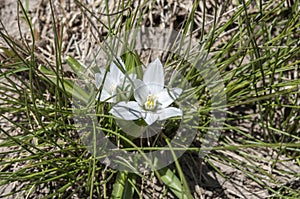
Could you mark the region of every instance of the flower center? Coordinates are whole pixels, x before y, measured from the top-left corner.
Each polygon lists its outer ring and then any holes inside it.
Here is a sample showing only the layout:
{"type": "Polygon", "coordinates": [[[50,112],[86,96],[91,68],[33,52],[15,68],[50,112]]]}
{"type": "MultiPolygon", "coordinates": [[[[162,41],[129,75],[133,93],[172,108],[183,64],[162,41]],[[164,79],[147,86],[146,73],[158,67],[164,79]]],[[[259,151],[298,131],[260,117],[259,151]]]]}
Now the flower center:
{"type": "Polygon", "coordinates": [[[144,105],[145,107],[145,109],[150,110],[154,110],[156,107],[157,103],[157,99],[158,97],[154,95],[151,95],[151,94],[147,96],[147,100],[144,105]]]}

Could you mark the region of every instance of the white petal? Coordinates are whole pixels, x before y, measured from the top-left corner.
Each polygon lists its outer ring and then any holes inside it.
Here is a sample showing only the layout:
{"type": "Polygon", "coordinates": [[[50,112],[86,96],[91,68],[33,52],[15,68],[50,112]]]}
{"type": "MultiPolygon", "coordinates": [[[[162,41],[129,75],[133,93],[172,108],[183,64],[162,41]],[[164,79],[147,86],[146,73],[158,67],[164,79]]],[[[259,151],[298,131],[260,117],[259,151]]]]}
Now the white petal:
{"type": "Polygon", "coordinates": [[[111,77],[110,73],[108,73],[105,78],[103,88],[105,90],[110,94],[113,95],[111,94],[115,93],[116,87],[117,86],[115,80],[111,77]]]}
{"type": "Polygon", "coordinates": [[[179,109],[174,107],[169,107],[164,109],[163,109],[159,111],[158,112],[159,117],[158,120],[161,120],[159,121],[163,120],[173,117],[178,116],[182,116],[182,110],[179,109]]]}
{"type": "MultiPolygon", "coordinates": [[[[105,90],[102,90],[100,98],[101,103],[102,102],[106,101],[104,102],[114,102],[115,98],[116,97],[112,98],[112,95],[105,90]]],[[[99,92],[100,94],[100,91],[99,92]]]]}
{"type": "Polygon", "coordinates": [[[150,112],[145,112],[144,114],[144,118],[145,122],[149,125],[153,124],[154,122],[158,120],[159,117],[158,114],[150,112]]]}
{"type": "Polygon", "coordinates": [[[105,75],[98,73],[96,73],[95,76],[95,84],[97,89],[99,89],[102,83],[103,79],[103,76],[105,75]]]}
{"type": "Polygon", "coordinates": [[[135,79],[137,80],[134,80],[133,84],[134,82],[134,88],[137,89],[141,87],[144,87],[145,85],[145,83],[139,79],[135,79]]]}
{"type": "Polygon", "coordinates": [[[148,94],[149,96],[149,91],[147,86],[140,80],[136,80],[134,83],[136,89],[134,91],[134,97],[136,101],[141,105],[139,106],[144,106],[142,105],[146,102],[147,98],[148,94]]]}
{"type": "MultiPolygon", "coordinates": [[[[146,85],[156,85],[160,91],[161,90],[162,90],[164,86],[164,72],[162,64],[159,59],[156,59],[156,60],[148,65],[146,71],[145,71],[143,76],[143,80],[146,85]]],[[[155,94],[154,92],[153,94],[155,94]]]]}
{"type": "Polygon", "coordinates": [[[104,82],[102,82],[104,78],[104,77],[106,73],[106,77],[110,75],[108,74],[111,72],[106,72],[106,69],[102,68],[99,68],[100,72],[101,73],[96,73],[95,76],[95,84],[98,89],[102,84],[104,82]]]}
{"type": "Polygon", "coordinates": [[[110,71],[112,78],[117,82],[115,83],[119,82],[122,77],[124,77],[124,75],[122,71],[119,69],[121,68],[125,70],[125,68],[124,64],[121,59],[118,59],[118,61],[114,60],[111,64],[110,69],[110,71]]]}
{"type": "Polygon", "coordinates": [[[112,108],[109,112],[116,117],[121,119],[128,120],[135,120],[141,118],[141,111],[142,111],[140,107],[136,102],[132,101],[126,102],[122,101],[112,107],[112,108]]]}
{"type": "Polygon", "coordinates": [[[164,89],[157,95],[158,97],[158,101],[162,108],[166,108],[167,107],[175,101],[180,95],[182,91],[182,89],[178,88],[173,88],[171,89],[164,89]]]}
{"type": "MultiPolygon", "coordinates": [[[[111,91],[111,86],[112,82],[111,78],[108,77],[108,73],[104,83],[102,91],[99,91],[96,97],[97,101],[98,100],[100,92],[101,94],[99,101],[100,100],[102,102],[106,101],[107,102],[113,102],[114,100],[114,98],[112,98],[113,94],[112,89],[111,91]]],[[[99,89],[102,84],[103,78],[105,73],[96,73],[95,75],[96,85],[97,89],[99,89]]]]}
{"type": "Polygon", "coordinates": [[[161,92],[162,92],[163,89],[164,88],[159,85],[150,84],[146,86],[148,87],[150,93],[156,95],[157,95],[161,92]]]}

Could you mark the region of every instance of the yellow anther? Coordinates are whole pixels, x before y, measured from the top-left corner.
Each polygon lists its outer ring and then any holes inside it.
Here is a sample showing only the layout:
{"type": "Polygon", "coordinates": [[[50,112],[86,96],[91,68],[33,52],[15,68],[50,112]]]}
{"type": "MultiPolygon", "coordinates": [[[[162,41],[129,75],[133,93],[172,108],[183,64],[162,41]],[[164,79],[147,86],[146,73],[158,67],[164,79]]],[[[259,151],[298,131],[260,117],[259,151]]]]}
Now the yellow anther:
{"type": "Polygon", "coordinates": [[[157,100],[157,96],[153,95],[151,95],[151,94],[147,96],[147,100],[144,105],[145,105],[145,109],[150,110],[154,110],[156,107],[157,100]]]}

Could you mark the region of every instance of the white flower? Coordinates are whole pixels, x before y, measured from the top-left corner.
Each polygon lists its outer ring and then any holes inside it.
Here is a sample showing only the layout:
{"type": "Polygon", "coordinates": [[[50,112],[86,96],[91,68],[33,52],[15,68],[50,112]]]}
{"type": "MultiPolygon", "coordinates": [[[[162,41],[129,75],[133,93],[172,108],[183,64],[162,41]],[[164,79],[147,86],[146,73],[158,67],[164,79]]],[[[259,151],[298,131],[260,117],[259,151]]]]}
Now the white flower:
{"type": "Polygon", "coordinates": [[[143,81],[136,79],[134,82],[135,89],[134,94],[135,101],[123,102],[125,101],[120,102],[113,106],[110,112],[113,115],[118,118],[126,120],[135,120],[141,118],[143,118],[148,125],[154,124],[153,123],[158,120],[161,121],[173,117],[178,116],[182,116],[182,110],[174,107],[169,107],[170,103],[171,104],[178,98],[182,91],[182,89],[178,88],[174,88],[170,89],[164,88],[164,74],[163,67],[158,58],[155,61],[149,64],[145,72],[143,77],[143,81]]]}
{"type": "MultiPolygon", "coordinates": [[[[131,74],[126,77],[126,75],[118,68],[114,62],[112,62],[110,66],[110,69],[105,76],[106,71],[104,68],[100,68],[100,73],[96,73],[95,76],[95,83],[98,90],[103,82],[104,76],[105,78],[103,85],[103,88],[101,92],[100,101],[103,102],[103,101],[110,102],[117,102],[117,94],[121,92],[123,94],[127,97],[129,97],[131,88],[131,82],[135,80],[136,79],[136,75],[135,74],[131,74]]],[[[123,69],[125,70],[125,68],[124,64],[121,59],[117,59],[123,69]]],[[[99,93],[96,98],[98,99],[99,97],[99,93]]]]}

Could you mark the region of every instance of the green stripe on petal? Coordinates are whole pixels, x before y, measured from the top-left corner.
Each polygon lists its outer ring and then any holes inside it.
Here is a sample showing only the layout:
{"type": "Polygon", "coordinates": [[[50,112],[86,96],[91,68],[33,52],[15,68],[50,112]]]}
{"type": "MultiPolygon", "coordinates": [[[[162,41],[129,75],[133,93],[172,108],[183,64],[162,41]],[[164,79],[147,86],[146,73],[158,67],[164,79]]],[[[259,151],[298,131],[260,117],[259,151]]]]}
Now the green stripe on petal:
{"type": "Polygon", "coordinates": [[[121,119],[128,120],[136,120],[140,118],[141,118],[141,111],[142,111],[140,107],[137,102],[131,101],[130,102],[126,102],[122,101],[112,107],[112,108],[109,112],[116,117],[121,119]]]}

